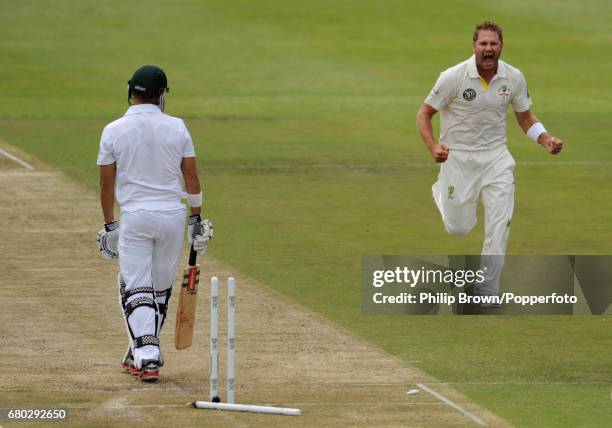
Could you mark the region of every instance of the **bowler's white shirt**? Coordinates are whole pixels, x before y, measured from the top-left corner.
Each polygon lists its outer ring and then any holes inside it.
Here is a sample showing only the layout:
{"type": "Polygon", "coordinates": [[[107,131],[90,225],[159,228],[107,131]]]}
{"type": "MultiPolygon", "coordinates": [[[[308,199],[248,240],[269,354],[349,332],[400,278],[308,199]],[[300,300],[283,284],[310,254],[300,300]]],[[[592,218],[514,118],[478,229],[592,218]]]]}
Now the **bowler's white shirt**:
{"type": "Polygon", "coordinates": [[[507,143],[505,118],[508,105],[512,104],[514,111],[521,112],[528,110],[532,102],[528,93],[525,79],[519,70],[500,60],[498,64],[497,72],[488,85],[480,76],[476,67],[475,56],[442,72],[425,102],[427,104],[440,112],[440,143],[457,150],[473,150],[492,149],[507,143]]]}
{"type": "Polygon", "coordinates": [[[195,153],[191,137],[183,121],[163,113],[155,104],[140,104],[129,107],[124,116],[106,126],[103,131],[97,161],[97,165],[108,165],[116,162],[116,177],[115,194],[122,211],[130,212],[141,210],[167,211],[185,208],[180,200],[186,196],[183,187],[181,164],[183,157],[194,157],[195,153]]]}

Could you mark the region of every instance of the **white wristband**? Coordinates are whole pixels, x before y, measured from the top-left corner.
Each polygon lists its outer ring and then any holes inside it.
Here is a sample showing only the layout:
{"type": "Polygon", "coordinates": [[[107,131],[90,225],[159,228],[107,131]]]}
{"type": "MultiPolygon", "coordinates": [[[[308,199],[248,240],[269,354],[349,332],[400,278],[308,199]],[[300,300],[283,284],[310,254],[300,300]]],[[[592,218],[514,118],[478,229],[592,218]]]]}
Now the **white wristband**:
{"type": "Polygon", "coordinates": [[[203,202],[203,195],[201,191],[199,194],[187,194],[187,201],[190,207],[201,207],[203,202]]]}
{"type": "Polygon", "coordinates": [[[528,129],[526,133],[528,137],[532,140],[537,143],[538,141],[538,137],[543,133],[547,132],[542,123],[540,122],[536,122],[528,129]]]}

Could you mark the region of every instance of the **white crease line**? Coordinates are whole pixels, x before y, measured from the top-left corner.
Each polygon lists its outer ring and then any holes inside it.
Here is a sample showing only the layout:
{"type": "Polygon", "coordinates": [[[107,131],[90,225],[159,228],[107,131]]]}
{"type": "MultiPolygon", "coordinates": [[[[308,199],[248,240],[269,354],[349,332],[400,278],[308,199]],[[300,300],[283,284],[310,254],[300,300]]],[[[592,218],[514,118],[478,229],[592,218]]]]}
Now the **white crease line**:
{"type": "Polygon", "coordinates": [[[515,382],[511,381],[509,382],[423,382],[423,384],[432,385],[481,385],[485,386],[490,385],[523,385],[527,386],[531,385],[535,386],[548,385],[553,386],[562,385],[560,386],[569,385],[611,385],[610,382],[597,381],[557,382],[553,381],[541,382],[523,382],[517,381],[515,382]]]}
{"type": "Polygon", "coordinates": [[[435,397],[447,404],[451,407],[457,410],[474,421],[478,424],[482,426],[488,426],[485,422],[478,417],[452,401],[441,394],[431,389],[425,385],[420,383],[416,383],[418,387],[426,391],[435,397]]]}
{"type": "Polygon", "coordinates": [[[0,388],[0,391],[27,392],[25,391],[52,391],[61,392],[84,391],[107,392],[137,392],[141,391],[145,392],[154,391],[169,391],[192,392],[191,390],[182,388],[110,388],[106,389],[104,388],[90,389],[60,388],[0,388]]]}
{"type": "Polygon", "coordinates": [[[153,405],[155,404],[149,405],[119,405],[111,407],[112,408],[158,408],[179,407],[188,407],[188,403],[184,404],[163,404],[153,405]]]}
{"type": "MultiPolygon", "coordinates": [[[[436,402],[415,402],[411,403],[405,402],[395,402],[373,403],[365,404],[362,402],[305,402],[301,403],[287,403],[287,405],[298,406],[356,406],[363,407],[368,405],[373,406],[384,406],[388,405],[397,406],[439,406],[444,405],[444,403],[436,402]]],[[[110,409],[135,408],[165,408],[182,407],[189,408],[192,403],[186,403],[184,404],[161,404],[139,405],[115,405],[107,407],[110,409]]],[[[70,409],[90,409],[99,407],[100,406],[62,404],[60,403],[55,406],[70,409]]],[[[10,409],[14,407],[0,407],[0,409],[10,409]]]]}
{"type": "MultiPolygon", "coordinates": [[[[456,385],[507,386],[511,385],[524,386],[564,386],[597,385],[612,385],[610,382],[599,381],[567,382],[556,382],[552,381],[546,382],[529,382],[512,381],[508,382],[424,382],[416,384],[418,385],[445,385],[449,386],[456,385]]],[[[175,391],[192,392],[193,390],[189,388],[182,388],[178,387],[172,388],[127,388],[123,387],[119,388],[95,388],[97,389],[83,388],[78,389],[72,388],[4,388],[0,387],[0,391],[12,391],[16,392],[35,391],[56,391],[60,392],[83,391],[110,392],[127,392],[150,391],[175,391]]],[[[310,382],[311,385],[327,385],[331,386],[336,385],[344,387],[362,387],[366,386],[373,387],[402,387],[406,388],[415,383],[409,382],[403,382],[399,383],[391,382],[386,383],[382,382],[335,382],[331,383],[325,382],[310,382]]]]}
{"type": "Polygon", "coordinates": [[[517,160],[516,162],[518,167],[522,164],[527,165],[546,166],[563,165],[571,165],[583,166],[598,165],[608,165],[612,164],[612,161],[553,161],[549,162],[545,161],[523,161],[517,160]]]}
{"type": "MultiPolygon", "coordinates": [[[[285,403],[286,405],[297,406],[319,406],[323,405],[328,406],[368,406],[362,402],[304,402],[302,403],[285,403]]],[[[149,408],[180,407],[190,407],[191,403],[187,403],[185,404],[162,404],[154,405],[156,404],[146,405],[118,405],[110,408],[149,408]]],[[[442,405],[445,403],[435,402],[418,402],[414,403],[400,402],[385,402],[383,403],[368,403],[372,406],[384,406],[388,405],[401,406],[428,405],[432,405],[437,406],[442,405]]],[[[279,405],[280,404],[266,403],[267,406],[279,405]]],[[[87,406],[82,407],[86,408],[87,406]]]]}
{"type": "Polygon", "coordinates": [[[32,170],[34,170],[34,167],[30,164],[11,154],[0,148],[0,154],[1,154],[10,159],[18,163],[27,169],[32,170]]]}
{"type": "MultiPolygon", "coordinates": [[[[369,164],[342,164],[334,163],[312,164],[304,164],[300,165],[294,164],[272,164],[268,165],[260,164],[210,164],[206,166],[207,169],[226,170],[292,170],[327,169],[331,170],[336,169],[374,169],[415,167],[416,168],[431,168],[438,167],[439,164],[432,162],[423,163],[417,162],[412,163],[391,163],[369,164]]],[[[523,166],[581,166],[604,165],[612,165],[612,161],[554,161],[550,162],[546,161],[521,161],[516,161],[518,167],[523,166]]]]}
{"type": "Polygon", "coordinates": [[[360,406],[364,407],[371,406],[385,406],[389,405],[396,406],[416,406],[420,405],[435,406],[439,406],[445,404],[438,402],[399,402],[386,401],[378,403],[370,402],[372,403],[356,402],[316,402],[288,403],[288,405],[297,406],[360,406]]]}

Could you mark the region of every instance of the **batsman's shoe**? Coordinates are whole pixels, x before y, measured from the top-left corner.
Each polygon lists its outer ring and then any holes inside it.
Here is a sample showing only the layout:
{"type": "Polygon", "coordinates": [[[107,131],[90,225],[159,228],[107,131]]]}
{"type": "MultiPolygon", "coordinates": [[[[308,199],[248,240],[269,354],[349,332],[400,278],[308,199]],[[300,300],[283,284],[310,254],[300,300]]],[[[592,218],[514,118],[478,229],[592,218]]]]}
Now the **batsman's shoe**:
{"type": "Polygon", "coordinates": [[[134,370],[135,368],[131,348],[129,348],[122,360],[121,363],[121,367],[127,372],[131,372],[133,368],[134,370]]]}
{"type": "Polygon", "coordinates": [[[137,367],[133,364],[133,361],[131,361],[127,363],[122,363],[121,366],[125,371],[127,373],[128,373],[133,376],[138,376],[140,372],[137,367]]]}
{"type": "Polygon", "coordinates": [[[140,372],[139,379],[145,382],[153,382],[159,380],[159,371],[160,367],[158,361],[150,360],[143,360],[142,365],[143,367],[140,372]]]}

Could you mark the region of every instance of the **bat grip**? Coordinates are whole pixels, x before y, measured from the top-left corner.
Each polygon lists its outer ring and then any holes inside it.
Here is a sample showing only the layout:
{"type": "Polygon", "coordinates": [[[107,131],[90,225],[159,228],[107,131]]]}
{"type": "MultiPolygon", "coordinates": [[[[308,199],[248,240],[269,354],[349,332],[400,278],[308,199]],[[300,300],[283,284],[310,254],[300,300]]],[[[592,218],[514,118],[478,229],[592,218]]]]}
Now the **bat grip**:
{"type": "Polygon", "coordinates": [[[190,266],[194,266],[196,265],[196,261],[197,253],[194,249],[192,244],[191,246],[188,265],[190,266]]]}

